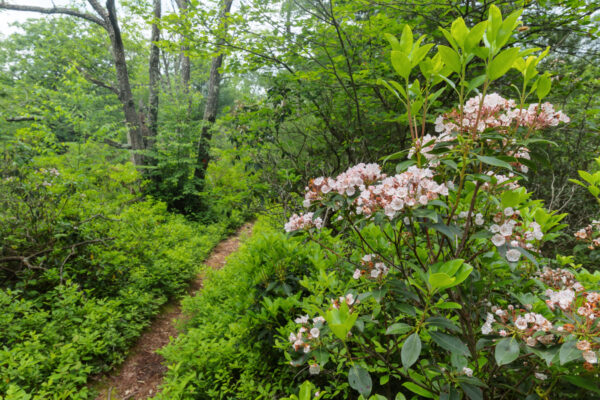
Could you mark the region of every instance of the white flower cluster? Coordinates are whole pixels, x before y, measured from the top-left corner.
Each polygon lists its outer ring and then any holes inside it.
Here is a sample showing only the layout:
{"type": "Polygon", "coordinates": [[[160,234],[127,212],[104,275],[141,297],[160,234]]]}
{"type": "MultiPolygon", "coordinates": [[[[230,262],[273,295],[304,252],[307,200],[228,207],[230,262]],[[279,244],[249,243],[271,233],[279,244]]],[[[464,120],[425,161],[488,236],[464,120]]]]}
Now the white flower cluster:
{"type": "Polygon", "coordinates": [[[378,257],[374,254],[366,254],[361,260],[362,269],[359,268],[355,269],[353,276],[354,279],[358,279],[362,276],[367,276],[371,278],[376,279],[386,276],[389,272],[389,268],[382,262],[378,260],[378,257]]]}
{"type": "Polygon", "coordinates": [[[545,266],[542,271],[538,274],[541,281],[548,286],[557,289],[572,289],[578,292],[584,290],[583,286],[576,280],[574,274],[569,271],[565,269],[551,269],[545,266]]]}
{"type": "Polygon", "coordinates": [[[292,344],[292,346],[296,352],[300,352],[309,353],[311,350],[311,345],[320,335],[320,330],[325,322],[323,317],[319,316],[312,319],[313,324],[311,327],[309,315],[297,317],[294,321],[297,323],[302,325],[299,329],[298,333],[290,333],[289,340],[292,344]]]}
{"type": "Polygon", "coordinates": [[[341,195],[352,196],[358,191],[364,190],[368,185],[377,181],[385,177],[385,174],[381,174],[381,169],[379,165],[374,163],[368,164],[361,163],[350,168],[346,171],[339,175],[334,179],[327,177],[319,177],[311,180],[306,188],[305,198],[303,204],[307,209],[314,201],[321,200],[323,196],[331,192],[336,192],[341,195]]]}
{"type": "Polygon", "coordinates": [[[489,230],[494,234],[491,239],[492,243],[497,247],[508,245],[512,248],[506,252],[506,259],[511,262],[517,262],[521,254],[518,248],[524,248],[528,250],[534,250],[536,241],[542,240],[544,236],[540,225],[536,222],[532,222],[526,227],[517,217],[521,215],[519,210],[515,210],[511,207],[508,207],[494,215],[494,224],[490,226],[489,230]]]}
{"type": "Polygon", "coordinates": [[[369,186],[366,190],[362,191],[358,198],[355,200],[357,213],[369,216],[379,209],[383,209],[387,217],[392,219],[401,211],[406,208],[414,207],[420,205],[427,205],[429,201],[436,199],[441,195],[448,195],[448,187],[444,184],[439,184],[433,180],[433,173],[429,168],[422,169],[412,165],[406,172],[390,177],[383,179],[380,184],[373,186],[369,186]]]}
{"type": "Polygon", "coordinates": [[[359,301],[354,298],[353,294],[350,293],[345,296],[340,296],[339,299],[331,299],[332,304],[332,308],[339,309],[341,303],[346,303],[347,306],[350,307],[354,305],[359,303],[359,301]]]}
{"type": "Polygon", "coordinates": [[[591,224],[575,232],[574,236],[579,240],[588,242],[588,249],[593,250],[598,247],[600,247],[600,236],[598,236],[598,232],[600,232],[600,221],[593,220],[591,224]]]}
{"type": "Polygon", "coordinates": [[[285,232],[292,232],[298,230],[314,227],[320,230],[323,226],[323,220],[319,217],[313,218],[314,214],[311,212],[299,215],[297,214],[293,214],[289,221],[284,225],[285,232]]]}
{"type": "MultiPolygon", "coordinates": [[[[440,143],[451,141],[453,137],[445,132],[443,132],[438,136],[433,136],[429,134],[426,134],[421,138],[414,140],[408,154],[408,158],[411,159],[416,153],[420,153],[429,163],[430,167],[436,167],[439,165],[439,161],[435,161],[435,154],[431,153],[436,145],[440,143]]],[[[440,126],[437,124],[443,122],[443,117],[439,116],[436,120],[436,128],[440,126]]]]}
{"type": "Polygon", "coordinates": [[[486,182],[482,186],[482,190],[488,190],[496,185],[498,187],[506,185],[508,189],[512,190],[516,189],[521,186],[514,180],[515,176],[512,172],[507,175],[509,176],[501,174],[497,174],[492,171],[489,171],[485,174],[489,176],[496,182],[495,184],[486,182]]]}
{"type": "Polygon", "coordinates": [[[461,121],[459,111],[455,110],[437,118],[435,130],[447,136],[457,132],[467,132],[474,136],[488,129],[492,128],[499,132],[508,131],[509,128],[516,128],[521,126],[536,130],[558,125],[561,122],[569,123],[569,118],[560,111],[555,111],[551,103],[532,104],[526,109],[517,108],[514,100],[508,100],[495,93],[485,95],[482,102],[481,94],[468,100],[465,104],[461,121]]]}

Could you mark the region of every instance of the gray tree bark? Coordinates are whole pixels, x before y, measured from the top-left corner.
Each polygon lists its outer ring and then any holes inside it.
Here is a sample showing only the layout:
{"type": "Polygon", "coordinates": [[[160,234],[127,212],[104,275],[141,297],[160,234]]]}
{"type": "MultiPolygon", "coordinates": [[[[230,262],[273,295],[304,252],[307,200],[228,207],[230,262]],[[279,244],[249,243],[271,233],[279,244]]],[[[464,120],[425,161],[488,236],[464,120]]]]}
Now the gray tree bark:
{"type": "MultiPolygon", "coordinates": [[[[210,158],[210,143],[212,136],[211,128],[216,119],[218,107],[218,101],[220,89],[220,74],[219,70],[222,65],[224,56],[221,51],[217,56],[213,57],[211,64],[206,101],[203,118],[203,124],[200,139],[198,143],[197,154],[197,160],[194,172],[194,176],[197,180],[197,185],[201,185],[196,189],[203,190],[203,183],[210,158]]],[[[223,3],[220,14],[220,24],[223,31],[219,35],[225,35],[227,30],[227,15],[230,11],[232,4],[232,0],[223,0],[223,3]]],[[[219,52],[225,41],[223,38],[219,38],[217,42],[217,49],[219,52]]]]}
{"type": "Polygon", "coordinates": [[[158,126],[159,94],[160,89],[159,85],[160,81],[160,50],[157,43],[160,39],[160,30],[156,21],[161,18],[161,0],[153,0],[153,14],[155,21],[152,25],[151,38],[151,49],[149,61],[149,91],[147,124],[148,126],[148,135],[145,147],[152,148],[157,134],[158,126]]]}

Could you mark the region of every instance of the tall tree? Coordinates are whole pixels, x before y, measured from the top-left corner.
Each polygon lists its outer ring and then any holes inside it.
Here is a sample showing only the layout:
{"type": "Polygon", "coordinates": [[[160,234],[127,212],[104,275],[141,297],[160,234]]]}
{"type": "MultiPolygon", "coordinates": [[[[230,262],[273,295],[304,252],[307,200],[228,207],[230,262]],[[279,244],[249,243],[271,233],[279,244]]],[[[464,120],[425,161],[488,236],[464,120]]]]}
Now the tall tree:
{"type": "Polygon", "coordinates": [[[109,36],[118,85],[116,92],[121,103],[128,128],[127,142],[132,151],[131,158],[133,164],[139,166],[143,164],[143,156],[139,151],[145,149],[143,137],[141,120],[136,108],[130,84],[124,47],[119,24],[114,0],[106,0],[106,7],[101,6],[97,0],[86,0],[97,14],[93,14],[73,8],[65,7],[44,7],[10,4],[4,0],[0,0],[0,9],[12,10],[48,14],[60,14],[78,17],[94,23],[104,28],[109,36]]]}
{"type": "Polygon", "coordinates": [[[148,127],[148,136],[145,148],[151,148],[158,130],[158,120],[160,71],[160,50],[158,46],[160,39],[160,31],[158,23],[161,17],[161,0],[153,0],[153,21],[151,31],[151,39],[149,65],[149,88],[148,111],[147,123],[148,127]]]}
{"type": "Polygon", "coordinates": [[[203,183],[210,158],[210,143],[212,136],[211,128],[216,119],[220,87],[220,69],[223,63],[224,56],[222,47],[225,43],[224,35],[227,33],[228,21],[228,15],[231,9],[233,0],[224,0],[220,11],[219,22],[220,34],[216,44],[217,55],[213,57],[211,64],[206,101],[203,118],[203,125],[197,151],[197,162],[194,173],[199,185],[203,185],[203,183]]]}

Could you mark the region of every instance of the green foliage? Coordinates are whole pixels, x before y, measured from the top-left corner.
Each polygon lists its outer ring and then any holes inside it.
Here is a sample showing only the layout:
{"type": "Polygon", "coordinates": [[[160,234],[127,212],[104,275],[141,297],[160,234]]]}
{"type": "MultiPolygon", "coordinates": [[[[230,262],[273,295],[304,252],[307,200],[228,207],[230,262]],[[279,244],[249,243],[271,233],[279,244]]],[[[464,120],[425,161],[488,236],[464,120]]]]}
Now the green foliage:
{"type": "Polygon", "coordinates": [[[303,292],[297,279],[315,269],[312,259],[321,252],[316,246],[303,244],[300,240],[291,238],[277,232],[263,219],[259,219],[254,228],[253,235],[234,256],[230,257],[226,268],[218,271],[208,270],[203,289],[197,296],[185,299],[183,305],[184,312],[190,316],[185,321],[184,332],[176,340],[160,352],[171,366],[159,398],[170,399],[271,398],[294,390],[293,372],[280,362],[282,355],[280,351],[273,348],[276,332],[287,325],[289,320],[299,312],[299,303],[303,292]]]}
{"type": "Polygon", "coordinates": [[[118,163],[119,156],[107,147],[91,144],[63,146],[59,155],[46,148],[33,136],[24,131],[25,141],[15,140],[3,143],[5,151],[0,170],[2,185],[0,200],[0,282],[0,306],[3,310],[0,320],[0,391],[5,399],[88,398],[94,395],[86,386],[89,375],[106,371],[120,363],[134,340],[167,300],[182,293],[190,280],[198,271],[201,261],[225,233],[225,225],[204,226],[186,221],[183,217],[168,213],[165,204],[141,197],[140,176],[130,163],[118,163]]]}

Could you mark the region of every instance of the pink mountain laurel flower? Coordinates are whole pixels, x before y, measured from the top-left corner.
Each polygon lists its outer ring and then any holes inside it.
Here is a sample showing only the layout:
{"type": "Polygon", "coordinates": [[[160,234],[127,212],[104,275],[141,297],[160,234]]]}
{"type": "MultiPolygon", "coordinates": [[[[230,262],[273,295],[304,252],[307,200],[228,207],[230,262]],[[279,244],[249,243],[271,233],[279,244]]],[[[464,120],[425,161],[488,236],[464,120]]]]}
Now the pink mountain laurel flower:
{"type": "Polygon", "coordinates": [[[448,187],[444,184],[439,184],[433,180],[433,171],[427,168],[423,169],[414,166],[410,166],[407,171],[397,175],[383,179],[378,185],[370,186],[360,193],[358,197],[355,201],[357,214],[362,214],[366,216],[370,216],[376,211],[382,209],[387,217],[392,219],[404,209],[427,205],[431,201],[436,199],[440,196],[448,196],[448,187]]]}
{"type": "Polygon", "coordinates": [[[568,310],[575,299],[575,292],[571,289],[567,289],[555,291],[548,289],[545,294],[549,298],[546,302],[550,309],[554,310],[557,305],[560,309],[564,310],[568,310]]]}
{"type": "Polygon", "coordinates": [[[361,258],[361,264],[362,268],[356,268],[353,274],[353,278],[357,280],[362,276],[369,277],[375,279],[381,278],[386,276],[389,272],[389,268],[383,263],[377,255],[373,254],[367,254],[361,258]]]}
{"type": "Polygon", "coordinates": [[[315,363],[313,363],[309,365],[309,373],[312,375],[318,375],[320,372],[320,368],[319,364],[315,363]]]}
{"type": "Polygon", "coordinates": [[[544,381],[548,379],[548,376],[542,373],[537,372],[533,375],[538,379],[544,381]]]}
{"type": "Polygon", "coordinates": [[[284,228],[287,233],[308,228],[315,227],[320,230],[323,226],[323,220],[319,217],[313,218],[314,214],[311,212],[299,215],[293,214],[288,223],[285,224],[284,228]]]}
{"type": "Polygon", "coordinates": [[[386,175],[381,173],[381,169],[379,165],[374,163],[370,164],[361,163],[350,168],[338,176],[334,179],[329,177],[319,177],[311,180],[306,188],[305,198],[303,204],[306,208],[310,207],[312,203],[324,199],[327,194],[331,192],[335,192],[341,195],[353,196],[357,190],[362,191],[369,185],[381,179],[385,178],[386,175]]]}
{"type": "Polygon", "coordinates": [[[562,111],[555,111],[553,105],[549,103],[537,104],[531,104],[525,109],[518,108],[515,100],[508,100],[495,93],[491,93],[482,98],[481,95],[468,99],[463,108],[463,119],[459,120],[460,116],[459,111],[455,110],[438,117],[435,122],[435,129],[443,135],[452,135],[458,133],[469,134],[472,138],[477,138],[479,134],[489,129],[493,129],[500,133],[506,133],[512,129],[523,127],[536,130],[557,126],[560,122],[567,123],[571,120],[562,111]]]}
{"type": "Polygon", "coordinates": [[[597,362],[597,356],[596,352],[591,350],[587,350],[582,352],[582,355],[585,361],[591,364],[596,364],[597,362]]]}

